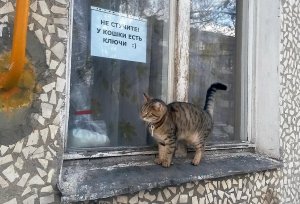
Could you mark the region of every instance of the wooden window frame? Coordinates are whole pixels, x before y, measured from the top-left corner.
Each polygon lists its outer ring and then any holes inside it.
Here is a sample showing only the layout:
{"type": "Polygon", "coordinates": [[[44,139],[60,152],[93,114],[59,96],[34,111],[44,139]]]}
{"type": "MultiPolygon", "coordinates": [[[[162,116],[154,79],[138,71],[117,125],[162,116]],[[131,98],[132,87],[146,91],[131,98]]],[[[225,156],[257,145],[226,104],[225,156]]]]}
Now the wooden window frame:
{"type": "MultiPolygon", "coordinates": [[[[246,134],[247,141],[243,143],[210,145],[206,147],[207,154],[200,166],[192,166],[187,162],[180,162],[167,169],[162,168],[153,164],[152,160],[157,151],[148,147],[130,148],[118,148],[112,151],[108,148],[100,151],[88,152],[64,152],[58,183],[58,187],[62,194],[62,202],[92,200],[130,193],[151,188],[160,188],[166,186],[207,179],[211,179],[269,170],[274,170],[282,167],[282,162],[278,161],[280,157],[279,138],[279,83],[278,68],[279,64],[280,26],[279,8],[281,0],[249,0],[247,4],[243,4],[243,8],[249,11],[242,20],[246,25],[247,29],[241,32],[248,37],[242,40],[241,52],[247,55],[241,55],[240,66],[248,68],[243,70],[241,81],[242,85],[240,90],[240,94],[246,94],[241,101],[244,111],[241,115],[246,119],[242,121],[244,126],[242,134],[246,134]],[[125,171],[127,176],[118,177],[120,170],[125,171]],[[261,99],[268,96],[268,102],[261,99]],[[114,185],[110,185],[112,179],[115,179],[114,185]],[[269,12],[264,12],[267,7],[269,12]],[[89,185],[88,189],[82,188],[89,185]],[[272,30],[272,36],[268,33],[272,30]],[[167,170],[168,176],[164,176],[167,170]],[[99,189],[99,184],[103,185],[99,189]],[[230,163],[235,165],[226,165],[230,163]],[[276,158],[275,160],[268,157],[276,158]]],[[[188,83],[177,81],[177,79],[188,77],[188,57],[182,58],[178,54],[174,61],[175,52],[181,52],[188,44],[180,45],[180,40],[174,36],[169,38],[170,42],[170,49],[174,50],[173,54],[169,53],[169,88],[168,102],[175,100],[187,100],[187,93],[181,95],[180,90],[188,83]],[[177,72],[176,69],[182,69],[182,65],[185,72],[177,72]],[[172,88],[175,83],[175,89],[172,88]]],[[[66,100],[65,143],[67,138],[67,127],[70,93],[70,72],[72,33],[72,15],[70,15],[70,31],[69,48],[67,52],[67,78],[68,82],[66,100]]],[[[191,0],[170,1],[179,3],[169,7],[179,12],[185,11],[180,7],[191,0]]],[[[187,29],[183,31],[175,26],[169,30],[177,35],[184,35],[187,29]]],[[[70,13],[72,13],[72,4],[75,0],[70,1],[70,13]]]]}
{"type": "MultiPolygon", "coordinates": [[[[256,122],[258,117],[262,117],[263,125],[271,118],[258,112],[264,104],[257,100],[266,92],[256,87],[260,85],[262,76],[258,76],[261,64],[267,63],[270,58],[274,59],[277,55],[276,52],[279,48],[274,50],[265,61],[258,50],[265,49],[268,45],[268,41],[263,47],[259,43],[261,39],[261,35],[266,35],[266,31],[259,28],[263,25],[263,20],[268,17],[262,12],[262,3],[257,0],[249,0],[241,5],[243,16],[241,19],[243,26],[241,30],[241,34],[242,38],[238,39],[240,45],[237,49],[241,54],[238,60],[238,65],[243,68],[240,74],[240,81],[241,89],[238,91],[241,97],[237,118],[239,127],[240,137],[243,141],[239,143],[230,143],[208,146],[206,150],[227,149],[249,149],[256,148],[258,152],[264,153],[279,159],[279,139],[265,145],[265,138],[270,139],[270,133],[266,135],[265,127],[256,122]],[[271,144],[275,147],[271,152],[271,144]]],[[[168,90],[167,103],[175,100],[182,101],[187,101],[188,97],[189,50],[190,4],[190,0],[170,0],[170,15],[169,38],[168,81],[168,90]]],[[[72,43],[73,15],[73,6],[75,0],[70,0],[69,26],[69,37],[67,53],[67,68],[66,76],[67,80],[65,114],[65,124],[63,133],[64,137],[64,154],[63,159],[75,159],[94,158],[135,155],[144,155],[155,154],[158,152],[149,147],[108,147],[93,149],[89,149],[85,152],[66,152],[68,129],[70,93],[70,83],[72,43]],[[92,151],[93,153],[86,153],[92,151]]],[[[278,128],[276,133],[275,129],[272,134],[279,138],[279,126],[277,121],[273,126],[278,128]]],[[[276,84],[275,76],[273,76],[272,92],[276,92],[275,88],[276,84]]],[[[276,101],[271,107],[276,109],[276,101]]],[[[280,112],[275,112],[272,117],[280,112]]],[[[275,22],[275,28],[278,22],[275,22]]],[[[279,5],[275,3],[275,7],[279,5]]],[[[270,68],[274,69],[274,65],[270,68]]]]}

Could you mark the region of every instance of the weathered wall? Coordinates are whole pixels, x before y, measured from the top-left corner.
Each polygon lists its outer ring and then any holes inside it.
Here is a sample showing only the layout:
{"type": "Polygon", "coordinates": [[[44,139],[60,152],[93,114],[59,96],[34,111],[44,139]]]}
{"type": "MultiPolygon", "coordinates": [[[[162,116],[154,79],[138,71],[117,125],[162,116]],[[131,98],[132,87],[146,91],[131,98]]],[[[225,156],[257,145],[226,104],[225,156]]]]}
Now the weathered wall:
{"type": "Polygon", "coordinates": [[[244,204],[257,203],[278,204],[280,199],[279,176],[280,178],[279,172],[268,172],[258,173],[221,179],[211,180],[207,180],[193,183],[189,183],[179,186],[174,186],[161,189],[154,189],[150,191],[142,191],[132,195],[120,196],[104,200],[98,203],[138,203],[173,203],[171,204],[179,203],[206,204],[210,203],[219,204],[225,204],[246,203],[244,204]]]}
{"type": "MultiPolygon", "coordinates": [[[[35,34],[35,39],[40,42],[45,51],[39,55],[45,59],[48,66],[44,75],[38,77],[38,82],[42,87],[42,92],[38,94],[34,104],[36,112],[30,114],[34,129],[32,133],[24,136],[24,138],[11,145],[0,145],[0,203],[12,204],[17,203],[59,203],[60,199],[56,185],[62,154],[62,138],[60,133],[62,116],[60,112],[63,107],[65,88],[66,40],[67,36],[67,10],[68,6],[66,0],[50,0],[48,1],[32,1],[29,29],[35,34]]],[[[281,15],[282,22],[281,29],[280,78],[281,147],[284,166],[282,170],[278,171],[264,172],[228,178],[186,184],[178,186],[139,192],[133,195],[128,195],[107,199],[108,203],[155,203],[178,203],[263,203],[300,203],[300,167],[300,148],[299,144],[300,120],[299,110],[300,104],[299,92],[300,74],[299,66],[300,62],[300,26],[300,0],[282,0],[281,15]]],[[[15,0],[0,1],[0,32],[3,26],[13,24],[14,6],[15,0]]],[[[4,37],[0,36],[0,44],[4,43],[4,37]]]]}
{"type": "MultiPolygon", "coordinates": [[[[60,203],[59,193],[56,187],[59,167],[61,163],[62,151],[62,138],[60,134],[60,130],[62,118],[61,112],[64,103],[65,85],[65,76],[66,52],[68,20],[68,5],[66,0],[56,0],[38,1],[32,0],[30,8],[29,25],[29,33],[27,43],[27,52],[38,72],[37,83],[42,88],[40,92],[36,94],[35,99],[27,114],[28,126],[31,127],[31,132],[23,133],[25,135],[19,135],[20,140],[12,144],[0,144],[0,203],[26,203],[30,204],[37,203],[60,203]]],[[[2,53],[4,49],[9,49],[11,42],[7,39],[11,39],[15,6],[15,0],[0,1],[0,45],[7,45],[0,48],[2,53]]],[[[9,120],[10,115],[15,115],[12,111],[5,119],[9,120]]],[[[15,129],[19,129],[16,125],[15,129]]]]}
{"type": "Polygon", "coordinates": [[[280,111],[281,115],[280,119],[281,129],[280,127],[281,136],[280,147],[281,145],[282,156],[284,163],[284,167],[282,171],[281,188],[282,199],[283,203],[300,203],[300,123],[300,109],[299,111],[300,103],[300,37],[300,1],[298,0],[293,1],[287,0],[282,0],[281,8],[282,12],[281,19],[281,44],[280,60],[281,60],[279,69],[280,75],[280,111]]]}

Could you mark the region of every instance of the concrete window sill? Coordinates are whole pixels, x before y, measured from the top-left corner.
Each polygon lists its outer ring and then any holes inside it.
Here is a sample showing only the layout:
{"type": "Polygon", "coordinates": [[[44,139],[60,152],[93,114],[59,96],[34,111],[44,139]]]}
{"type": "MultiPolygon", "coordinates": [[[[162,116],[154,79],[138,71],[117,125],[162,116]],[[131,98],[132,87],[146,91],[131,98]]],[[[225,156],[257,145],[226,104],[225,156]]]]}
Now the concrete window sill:
{"type": "Polygon", "coordinates": [[[72,202],[89,200],[93,200],[115,196],[123,194],[132,193],[147,189],[163,187],[173,185],[179,185],[184,183],[207,179],[219,178],[223,177],[275,169],[282,167],[281,162],[264,156],[249,152],[242,151],[235,153],[213,151],[207,153],[199,166],[194,166],[190,164],[192,155],[185,159],[175,159],[171,168],[164,168],[153,163],[154,155],[131,156],[92,159],[64,160],[58,186],[62,194],[62,202],[72,202]]]}

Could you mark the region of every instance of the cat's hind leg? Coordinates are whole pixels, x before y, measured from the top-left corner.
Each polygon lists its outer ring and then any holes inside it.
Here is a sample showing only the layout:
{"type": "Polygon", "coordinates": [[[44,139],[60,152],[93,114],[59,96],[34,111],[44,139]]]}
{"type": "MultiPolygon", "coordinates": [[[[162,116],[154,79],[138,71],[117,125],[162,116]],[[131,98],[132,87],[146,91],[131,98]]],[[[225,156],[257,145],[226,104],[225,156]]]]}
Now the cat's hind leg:
{"type": "Polygon", "coordinates": [[[198,140],[193,144],[195,149],[195,155],[192,161],[192,164],[196,166],[199,165],[200,162],[204,154],[205,146],[204,137],[198,137],[198,140]]]}
{"type": "Polygon", "coordinates": [[[175,158],[183,158],[187,157],[187,146],[185,142],[184,141],[180,141],[177,143],[177,147],[175,153],[175,158]]]}
{"type": "Polygon", "coordinates": [[[195,147],[196,151],[195,155],[192,161],[192,164],[196,166],[199,165],[200,162],[203,156],[204,152],[204,147],[195,147]]]}

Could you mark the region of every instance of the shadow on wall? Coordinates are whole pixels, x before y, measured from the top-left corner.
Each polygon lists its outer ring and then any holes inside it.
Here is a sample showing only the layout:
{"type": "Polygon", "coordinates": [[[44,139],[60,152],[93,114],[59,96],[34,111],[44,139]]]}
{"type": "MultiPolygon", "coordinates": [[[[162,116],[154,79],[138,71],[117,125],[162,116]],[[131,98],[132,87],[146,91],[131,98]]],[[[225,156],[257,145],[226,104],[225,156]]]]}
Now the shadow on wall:
{"type": "MultiPolygon", "coordinates": [[[[20,91],[17,95],[14,95],[18,97],[17,101],[10,97],[5,103],[11,105],[11,108],[8,109],[5,105],[2,97],[0,103],[2,107],[0,107],[0,145],[9,145],[14,144],[30,134],[33,130],[37,122],[33,119],[32,114],[40,112],[40,104],[35,99],[40,89],[36,82],[46,79],[48,74],[46,61],[45,56],[45,49],[36,37],[32,31],[28,31],[27,36],[27,42],[26,55],[29,60],[31,65],[31,70],[35,73],[32,73],[30,77],[24,77],[23,76],[24,81],[21,84],[30,86],[30,97],[28,94],[25,96],[24,92],[20,91]],[[23,99],[24,106],[20,107],[20,102],[21,104],[23,99]],[[26,83],[24,79],[26,78],[27,82],[26,83]]],[[[2,54],[11,50],[12,40],[12,35],[13,25],[9,25],[3,29],[2,36],[0,39],[0,53],[2,54]]]]}

